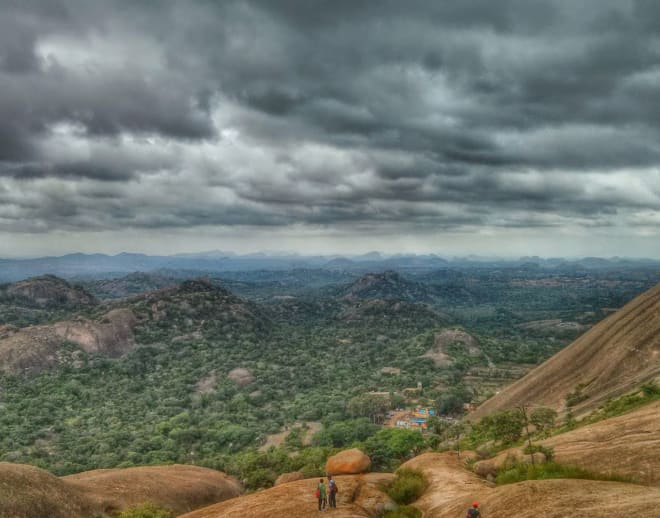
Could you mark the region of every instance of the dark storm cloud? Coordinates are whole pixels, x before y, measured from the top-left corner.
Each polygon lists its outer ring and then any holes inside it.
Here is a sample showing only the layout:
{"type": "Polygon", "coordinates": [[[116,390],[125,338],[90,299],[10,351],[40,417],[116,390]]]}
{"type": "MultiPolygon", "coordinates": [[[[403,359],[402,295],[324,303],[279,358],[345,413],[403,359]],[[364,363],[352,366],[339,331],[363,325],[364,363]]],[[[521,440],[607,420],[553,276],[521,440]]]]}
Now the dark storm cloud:
{"type": "Polygon", "coordinates": [[[368,222],[398,222],[403,226],[552,226],[574,221],[581,225],[608,221],[639,210],[660,211],[660,195],[655,168],[660,160],[660,6],[657,2],[593,0],[589,2],[505,0],[494,2],[248,0],[221,2],[83,2],[79,0],[5,1],[0,22],[0,185],[7,208],[0,215],[6,228],[28,218],[30,229],[151,228],[208,225],[339,225],[368,222]]]}

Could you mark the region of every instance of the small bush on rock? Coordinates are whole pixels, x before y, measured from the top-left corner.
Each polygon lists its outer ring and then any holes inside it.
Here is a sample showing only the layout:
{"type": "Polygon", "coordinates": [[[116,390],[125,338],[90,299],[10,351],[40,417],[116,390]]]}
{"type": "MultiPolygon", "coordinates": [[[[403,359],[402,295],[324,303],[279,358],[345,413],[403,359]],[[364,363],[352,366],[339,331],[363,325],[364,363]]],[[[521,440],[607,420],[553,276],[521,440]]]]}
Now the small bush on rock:
{"type": "Polygon", "coordinates": [[[420,471],[411,469],[404,468],[397,471],[394,481],[388,490],[388,495],[397,503],[403,505],[410,504],[419,498],[428,486],[428,482],[424,474],[420,471]]]}
{"type": "Polygon", "coordinates": [[[117,514],[117,518],[174,518],[175,514],[172,510],[152,503],[147,502],[130,508],[117,514]]]}
{"type": "Polygon", "coordinates": [[[421,518],[423,514],[419,510],[411,506],[402,506],[393,511],[387,511],[384,516],[384,518],[421,518]]]}

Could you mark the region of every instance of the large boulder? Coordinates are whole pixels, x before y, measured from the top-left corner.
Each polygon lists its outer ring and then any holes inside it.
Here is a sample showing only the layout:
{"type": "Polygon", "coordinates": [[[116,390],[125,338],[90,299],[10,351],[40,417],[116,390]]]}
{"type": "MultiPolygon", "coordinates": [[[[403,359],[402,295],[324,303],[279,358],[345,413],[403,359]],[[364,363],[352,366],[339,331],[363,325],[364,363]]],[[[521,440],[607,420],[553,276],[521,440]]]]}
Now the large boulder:
{"type": "Polygon", "coordinates": [[[357,474],[367,472],[371,465],[371,461],[369,457],[357,448],[342,451],[335,455],[328,458],[326,465],[326,474],[331,475],[357,474]]]}
{"type": "MultiPolygon", "coordinates": [[[[150,502],[170,509],[179,514],[239,496],[243,493],[243,488],[239,482],[222,472],[197,466],[176,464],[160,466],[143,466],[127,468],[103,469],[88,471],[60,478],[70,487],[76,489],[89,498],[108,514],[123,510],[145,502],[150,502]]],[[[96,516],[90,513],[86,516],[96,516]]],[[[4,516],[0,510],[0,517],[4,516]]]]}
{"type": "Polygon", "coordinates": [[[85,492],[71,486],[61,479],[44,470],[32,466],[0,462],[0,517],[43,518],[85,518],[101,515],[101,510],[85,492]]]}

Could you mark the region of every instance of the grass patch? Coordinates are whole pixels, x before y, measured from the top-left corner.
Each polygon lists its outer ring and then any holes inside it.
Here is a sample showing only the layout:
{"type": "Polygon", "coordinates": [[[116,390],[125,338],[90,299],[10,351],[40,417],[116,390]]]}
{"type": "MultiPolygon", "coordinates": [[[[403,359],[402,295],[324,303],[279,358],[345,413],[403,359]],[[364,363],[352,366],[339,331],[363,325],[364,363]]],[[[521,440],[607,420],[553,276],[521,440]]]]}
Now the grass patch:
{"type": "Polygon", "coordinates": [[[541,465],[516,464],[509,469],[498,474],[496,480],[497,484],[506,484],[515,483],[527,480],[566,479],[578,479],[608,481],[612,481],[630,483],[635,483],[635,480],[630,477],[622,476],[613,474],[607,475],[592,472],[578,467],[558,464],[553,462],[549,462],[541,465]]]}
{"type": "Polygon", "coordinates": [[[397,504],[404,505],[410,504],[419,498],[428,486],[428,481],[425,476],[421,471],[405,468],[397,470],[394,480],[386,492],[397,504]]]}
{"type": "Polygon", "coordinates": [[[388,511],[384,513],[384,518],[421,518],[422,514],[421,511],[411,506],[404,505],[393,511],[388,511]]]}
{"type": "Polygon", "coordinates": [[[652,383],[647,383],[642,386],[641,390],[632,394],[628,394],[612,400],[608,400],[604,405],[594,412],[585,420],[585,424],[594,422],[624,414],[656,400],[660,399],[660,387],[652,383]]]}
{"type": "Polygon", "coordinates": [[[173,518],[177,515],[172,510],[152,503],[147,502],[130,508],[120,512],[115,516],[118,518],[173,518]]]}

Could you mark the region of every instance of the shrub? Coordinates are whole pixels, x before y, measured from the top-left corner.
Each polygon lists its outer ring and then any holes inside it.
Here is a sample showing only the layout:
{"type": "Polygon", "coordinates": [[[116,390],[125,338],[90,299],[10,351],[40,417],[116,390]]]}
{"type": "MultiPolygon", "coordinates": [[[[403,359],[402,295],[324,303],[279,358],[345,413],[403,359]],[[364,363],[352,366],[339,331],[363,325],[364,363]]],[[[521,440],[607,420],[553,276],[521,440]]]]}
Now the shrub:
{"type": "Polygon", "coordinates": [[[495,481],[499,484],[504,484],[515,483],[526,480],[562,479],[580,479],[612,481],[634,483],[633,478],[611,474],[607,475],[593,472],[577,467],[563,465],[552,462],[540,465],[529,465],[522,463],[518,463],[507,469],[499,473],[495,481]]]}
{"type": "Polygon", "coordinates": [[[392,484],[387,491],[388,495],[397,503],[403,505],[409,504],[418,499],[428,486],[428,482],[424,474],[420,471],[406,468],[402,468],[396,472],[395,478],[392,484]]]}
{"type": "Polygon", "coordinates": [[[530,416],[530,422],[536,427],[538,431],[542,431],[546,429],[554,427],[558,415],[555,410],[547,407],[540,407],[533,410],[530,416]]]}
{"type": "Polygon", "coordinates": [[[480,445],[476,448],[475,452],[479,460],[483,460],[491,458],[495,455],[492,444],[488,443],[489,444],[484,444],[480,445]]]}
{"type": "Polygon", "coordinates": [[[488,436],[494,440],[500,441],[505,444],[515,442],[521,437],[524,424],[524,419],[520,412],[516,410],[508,410],[504,411],[499,411],[485,417],[481,420],[480,425],[486,432],[488,436]]]}
{"type": "Polygon", "coordinates": [[[173,510],[148,502],[130,508],[120,512],[117,516],[117,518],[173,518],[176,516],[173,510]]]}
{"type": "Polygon", "coordinates": [[[385,512],[384,518],[421,518],[422,516],[421,511],[411,506],[404,505],[406,506],[401,506],[395,510],[385,512]]]}
{"type": "Polygon", "coordinates": [[[538,452],[543,453],[547,462],[553,461],[554,456],[554,451],[553,447],[537,444],[533,444],[530,446],[532,447],[528,446],[523,450],[525,454],[532,454],[538,452]]]}

